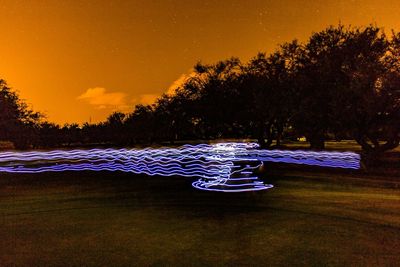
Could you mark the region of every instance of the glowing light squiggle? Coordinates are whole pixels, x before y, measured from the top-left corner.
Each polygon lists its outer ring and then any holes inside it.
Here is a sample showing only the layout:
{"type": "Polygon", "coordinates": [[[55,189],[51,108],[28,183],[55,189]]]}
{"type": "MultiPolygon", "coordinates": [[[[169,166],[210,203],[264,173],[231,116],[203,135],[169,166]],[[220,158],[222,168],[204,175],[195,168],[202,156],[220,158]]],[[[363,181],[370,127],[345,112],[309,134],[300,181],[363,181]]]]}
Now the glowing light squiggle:
{"type": "Polygon", "coordinates": [[[66,150],[18,152],[6,152],[0,153],[0,172],[29,173],[91,170],[92,171],[120,171],[151,175],[170,176],[199,177],[200,179],[192,184],[193,188],[212,191],[234,192],[255,191],[274,187],[261,181],[253,174],[265,161],[312,165],[316,166],[358,169],[360,165],[360,155],[350,152],[321,152],[299,151],[269,150],[258,149],[258,145],[254,143],[220,143],[212,145],[187,145],[177,148],[166,148],[156,149],[152,148],[138,149],[110,149],[66,150]]]}

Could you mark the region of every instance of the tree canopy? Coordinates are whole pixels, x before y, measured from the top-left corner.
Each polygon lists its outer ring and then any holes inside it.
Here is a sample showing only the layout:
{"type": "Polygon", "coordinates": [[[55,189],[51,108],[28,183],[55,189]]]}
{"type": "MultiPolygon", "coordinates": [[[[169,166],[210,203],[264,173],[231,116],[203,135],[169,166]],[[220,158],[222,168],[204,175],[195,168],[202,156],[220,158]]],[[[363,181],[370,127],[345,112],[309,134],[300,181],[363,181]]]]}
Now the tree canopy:
{"type": "Polygon", "coordinates": [[[17,148],[25,148],[36,141],[36,137],[35,132],[42,116],[41,114],[31,110],[25,102],[21,100],[18,94],[10,88],[4,80],[0,80],[0,140],[12,141],[17,148]]]}

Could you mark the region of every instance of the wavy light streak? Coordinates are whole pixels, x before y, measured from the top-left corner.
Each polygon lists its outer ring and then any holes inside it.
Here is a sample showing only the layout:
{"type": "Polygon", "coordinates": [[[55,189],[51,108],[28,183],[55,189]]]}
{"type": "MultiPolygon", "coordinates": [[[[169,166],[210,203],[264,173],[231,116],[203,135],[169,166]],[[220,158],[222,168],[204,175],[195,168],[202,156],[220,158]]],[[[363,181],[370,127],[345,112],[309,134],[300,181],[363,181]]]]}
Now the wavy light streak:
{"type": "Polygon", "coordinates": [[[45,151],[15,152],[6,152],[0,153],[0,172],[25,173],[55,172],[66,171],[81,171],[85,170],[96,171],[119,171],[150,175],[196,177],[201,178],[192,184],[193,188],[212,191],[235,192],[264,190],[274,186],[262,182],[253,173],[265,162],[277,162],[328,167],[358,169],[360,165],[360,155],[350,152],[322,152],[302,151],[268,150],[258,149],[258,145],[254,143],[221,143],[212,145],[203,144],[197,145],[187,145],[177,148],[118,149],[63,150],[45,151]]]}

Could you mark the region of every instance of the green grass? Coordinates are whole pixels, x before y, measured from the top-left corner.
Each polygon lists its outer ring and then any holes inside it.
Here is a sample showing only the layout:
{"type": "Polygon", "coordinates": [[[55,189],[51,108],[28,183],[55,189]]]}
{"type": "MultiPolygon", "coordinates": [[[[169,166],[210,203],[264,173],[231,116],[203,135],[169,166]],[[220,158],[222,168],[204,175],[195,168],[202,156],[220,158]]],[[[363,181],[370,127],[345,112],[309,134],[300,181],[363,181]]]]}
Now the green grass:
{"type": "Polygon", "coordinates": [[[370,177],[363,174],[326,171],[284,170],[278,168],[272,172],[265,174],[266,181],[274,184],[275,188],[265,191],[240,194],[203,192],[191,189],[191,179],[178,177],[149,177],[120,173],[92,173],[88,172],[29,175],[0,174],[0,266],[215,266],[268,266],[396,266],[400,261],[400,180],[393,177],[370,177]]]}

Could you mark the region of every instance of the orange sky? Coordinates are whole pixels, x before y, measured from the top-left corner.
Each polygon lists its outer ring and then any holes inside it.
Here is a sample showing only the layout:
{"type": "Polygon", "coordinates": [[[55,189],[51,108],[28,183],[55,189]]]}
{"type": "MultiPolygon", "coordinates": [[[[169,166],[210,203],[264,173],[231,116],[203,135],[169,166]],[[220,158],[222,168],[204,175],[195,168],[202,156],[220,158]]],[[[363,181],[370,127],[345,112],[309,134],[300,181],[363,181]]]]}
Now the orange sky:
{"type": "Polygon", "coordinates": [[[183,74],[190,72],[191,67],[199,60],[205,63],[210,63],[236,55],[245,61],[260,51],[270,52],[280,43],[297,38],[304,41],[313,31],[318,31],[331,24],[337,24],[340,20],[343,24],[364,25],[373,22],[386,28],[387,32],[391,29],[400,30],[400,1],[352,0],[317,1],[305,0],[282,0],[276,1],[260,0],[202,1],[184,0],[178,1],[162,0],[124,1],[32,0],[26,1],[0,0],[0,77],[6,80],[33,108],[46,114],[49,120],[57,123],[90,121],[95,122],[105,119],[109,113],[116,109],[128,111],[133,109],[134,104],[151,102],[157,96],[164,92],[183,74]]]}

